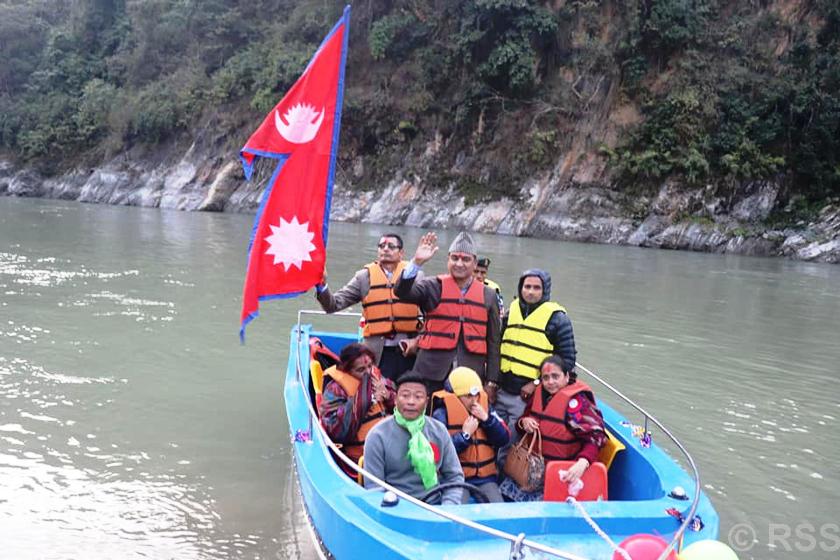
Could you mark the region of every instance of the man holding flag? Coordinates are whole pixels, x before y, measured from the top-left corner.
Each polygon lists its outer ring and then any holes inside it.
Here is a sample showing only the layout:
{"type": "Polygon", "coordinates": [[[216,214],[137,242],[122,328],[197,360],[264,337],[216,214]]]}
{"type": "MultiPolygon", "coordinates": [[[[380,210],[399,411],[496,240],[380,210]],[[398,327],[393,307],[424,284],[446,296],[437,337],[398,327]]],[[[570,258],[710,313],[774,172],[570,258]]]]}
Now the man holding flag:
{"type": "Polygon", "coordinates": [[[361,302],[364,321],[363,335],[365,343],[375,354],[375,362],[384,376],[394,381],[414,365],[414,356],[408,351],[420,328],[419,307],[415,304],[403,302],[393,293],[393,286],[407,264],[404,258],[403,240],[397,233],[386,233],[380,237],[377,247],[377,259],[357,272],[347,284],[333,294],[326,284],[316,285],[316,296],[323,310],[328,313],[333,313],[361,302]]]}
{"type": "Polygon", "coordinates": [[[251,136],[240,152],[246,176],[250,179],[257,157],[276,159],[277,164],[261,200],[252,232],[243,296],[240,337],[244,340],[245,326],[258,315],[259,301],[276,298],[295,297],[322,281],[324,272],[331,200],[339,138],[350,9],[348,5],[342,17],[323,41],[302,75],[251,136]]]}

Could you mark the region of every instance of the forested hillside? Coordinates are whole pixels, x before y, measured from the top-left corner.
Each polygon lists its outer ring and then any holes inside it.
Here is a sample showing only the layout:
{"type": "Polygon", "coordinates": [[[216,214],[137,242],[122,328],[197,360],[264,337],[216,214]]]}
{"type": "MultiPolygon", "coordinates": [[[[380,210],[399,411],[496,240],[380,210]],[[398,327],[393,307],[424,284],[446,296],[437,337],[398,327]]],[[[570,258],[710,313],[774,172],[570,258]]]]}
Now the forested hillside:
{"type": "MultiPolygon", "coordinates": [[[[520,197],[522,182],[567,158],[571,164],[590,163],[593,179],[615,190],[652,193],[665,182],[727,194],[755,181],[773,181],[783,187],[772,220],[789,221],[808,215],[840,193],[840,4],[835,0],[366,0],[353,6],[341,154],[342,181],[358,188],[376,188],[398,172],[426,177],[428,185],[453,186],[471,202],[520,197]]],[[[254,126],[292,83],[344,6],[332,0],[0,0],[0,145],[8,157],[50,174],[78,165],[91,165],[133,147],[188,143],[196,128],[212,123],[220,136],[219,153],[234,154],[254,126]]]]}

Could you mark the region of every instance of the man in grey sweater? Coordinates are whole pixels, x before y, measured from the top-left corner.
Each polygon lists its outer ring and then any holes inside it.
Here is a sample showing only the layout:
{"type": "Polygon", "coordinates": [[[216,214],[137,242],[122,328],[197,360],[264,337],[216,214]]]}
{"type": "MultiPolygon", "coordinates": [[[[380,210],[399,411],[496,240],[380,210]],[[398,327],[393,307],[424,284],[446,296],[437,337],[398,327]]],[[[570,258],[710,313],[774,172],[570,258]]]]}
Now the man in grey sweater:
{"type": "MultiPolygon", "coordinates": [[[[364,447],[364,466],[365,470],[400,490],[418,498],[436,486],[454,482],[464,483],[464,473],[447,429],[443,424],[425,414],[428,395],[426,386],[422,377],[409,371],[404,374],[398,381],[394,415],[380,422],[367,434],[364,447]]],[[[444,491],[439,502],[444,505],[461,503],[463,488],[457,487],[444,491]]],[[[378,488],[372,480],[365,479],[365,488],[378,488]]]]}

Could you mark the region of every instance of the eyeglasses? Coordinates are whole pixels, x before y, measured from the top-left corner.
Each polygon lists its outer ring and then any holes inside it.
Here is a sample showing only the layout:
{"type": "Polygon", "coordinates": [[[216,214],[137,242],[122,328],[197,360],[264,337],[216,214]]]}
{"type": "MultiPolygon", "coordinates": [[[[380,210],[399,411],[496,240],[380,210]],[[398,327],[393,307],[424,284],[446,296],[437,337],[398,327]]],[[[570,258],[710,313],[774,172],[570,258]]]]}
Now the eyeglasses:
{"type": "Polygon", "coordinates": [[[399,245],[391,243],[382,242],[377,245],[378,249],[383,249],[387,248],[391,250],[395,250],[403,248],[399,245]]]}

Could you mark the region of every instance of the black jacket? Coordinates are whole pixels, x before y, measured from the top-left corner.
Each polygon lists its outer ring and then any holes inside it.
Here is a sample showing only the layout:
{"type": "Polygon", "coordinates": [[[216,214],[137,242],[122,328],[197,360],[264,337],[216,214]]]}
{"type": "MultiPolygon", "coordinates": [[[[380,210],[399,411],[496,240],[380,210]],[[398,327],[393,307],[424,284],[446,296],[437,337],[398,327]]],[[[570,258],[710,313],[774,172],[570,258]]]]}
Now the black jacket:
{"type": "MultiPolygon", "coordinates": [[[[551,290],[551,278],[548,272],[540,269],[529,269],[522,273],[519,280],[517,290],[518,300],[523,319],[543,303],[550,300],[551,290]],[[539,303],[531,304],[526,303],[522,297],[522,288],[525,278],[530,276],[535,276],[541,279],[543,286],[543,294],[539,303]]],[[[576,350],[572,323],[567,314],[561,311],[556,311],[550,318],[547,324],[545,333],[554,348],[554,353],[562,358],[566,370],[571,371],[576,365],[576,350]]],[[[528,380],[514,375],[503,375],[502,384],[506,391],[516,394],[528,380]]],[[[506,319],[502,331],[507,327],[506,319]]]]}

